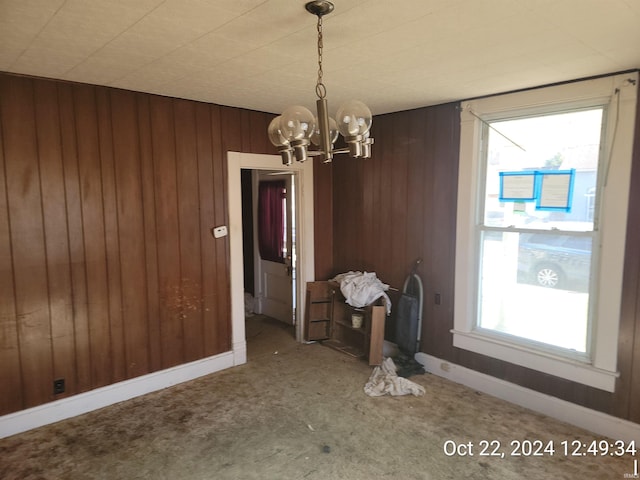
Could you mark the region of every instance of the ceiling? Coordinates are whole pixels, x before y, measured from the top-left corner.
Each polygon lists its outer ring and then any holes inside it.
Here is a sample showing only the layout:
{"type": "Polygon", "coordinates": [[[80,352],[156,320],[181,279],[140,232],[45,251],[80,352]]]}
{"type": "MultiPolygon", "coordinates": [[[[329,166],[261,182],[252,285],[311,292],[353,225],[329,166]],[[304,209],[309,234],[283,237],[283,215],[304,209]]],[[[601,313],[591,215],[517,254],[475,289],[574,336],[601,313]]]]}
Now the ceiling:
{"type": "MultiPolygon", "coordinates": [[[[90,83],[276,113],[293,104],[314,106],[317,69],[316,44],[316,18],[304,9],[305,0],[0,0],[0,71],[90,83]]],[[[367,103],[375,115],[640,67],[640,0],[334,0],[335,11],[324,17],[324,77],[331,113],[343,101],[354,97],[367,103]]]]}

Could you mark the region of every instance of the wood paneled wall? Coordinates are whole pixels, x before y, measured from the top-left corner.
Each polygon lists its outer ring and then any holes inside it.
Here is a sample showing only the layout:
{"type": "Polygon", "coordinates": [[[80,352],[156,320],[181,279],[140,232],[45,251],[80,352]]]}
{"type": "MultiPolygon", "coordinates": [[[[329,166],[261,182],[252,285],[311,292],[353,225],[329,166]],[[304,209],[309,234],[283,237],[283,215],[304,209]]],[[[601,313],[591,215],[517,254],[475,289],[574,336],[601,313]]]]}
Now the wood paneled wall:
{"type": "MultiPolygon", "coordinates": [[[[0,74],[0,385],[0,415],[22,409],[228,350],[230,346],[229,260],[227,238],[214,240],[208,229],[227,223],[226,151],[275,154],[264,133],[273,115],[119,90],[0,74]],[[65,378],[66,393],[53,396],[53,379],[65,378]]],[[[355,160],[340,156],[330,165],[315,166],[316,278],[325,278],[350,269],[373,271],[393,287],[400,288],[415,259],[424,259],[419,271],[425,283],[422,350],[432,355],[544,393],[640,423],[640,407],[636,399],[640,393],[640,227],[640,122],[637,122],[622,309],[619,357],[620,380],[613,395],[452,347],[459,115],[454,103],[375,117],[372,134],[376,140],[373,159],[355,160]]]]}
{"type": "Polygon", "coordinates": [[[458,112],[453,104],[380,116],[374,118],[372,136],[376,139],[372,159],[362,160],[343,158],[334,161],[334,273],[352,270],[375,271],[382,280],[397,289],[401,288],[416,259],[424,259],[420,272],[425,286],[423,350],[443,358],[452,354],[450,328],[452,328],[455,242],[459,123],[458,112]],[[434,295],[440,293],[440,305],[434,305],[434,295]]]}
{"type": "Polygon", "coordinates": [[[637,401],[640,390],[640,227],[640,122],[636,122],[636,136],[629,218],[618,368],[622,372],[614,394],[606,392],[452,347],[454,285],[456,206],[459,141],[459,114],[455,104],[450,104],[375,117],[372,132],[375,142],[373,157],[368,160],[336,159],[333,164],[333,264],[330,275],[350,270],[375,271],[384,282],[400,289],[415,259],[422,258],[423,262],[418,271],[424,281],[425,291],[421,351],[498,378],[578,404],[640,423],[640,405],[637,401]],[[436,304],[435,295],[439,294],[440,304],[436,304]]]}
{"type": "Polygon", "coordinates": [[[0,385],[0,414],[4,414],[229,350],[231,341],[230,326],[229,258],[227,238],[213,239],[210,227],[227,224],[226,150],[275,154],[264,133],[273,115],[113,89],[0,74],[0,385]],[[66,393],[53,395],[53,380],[65,378],[66,393]]]}

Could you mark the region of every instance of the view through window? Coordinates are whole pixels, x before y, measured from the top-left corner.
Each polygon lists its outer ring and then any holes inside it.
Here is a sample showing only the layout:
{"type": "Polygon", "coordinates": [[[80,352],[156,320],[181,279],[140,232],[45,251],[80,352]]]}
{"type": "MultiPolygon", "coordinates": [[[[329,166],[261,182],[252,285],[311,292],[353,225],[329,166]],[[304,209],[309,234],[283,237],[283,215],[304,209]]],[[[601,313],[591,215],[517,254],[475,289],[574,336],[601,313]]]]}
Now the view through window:
{"type": "Polygon", "coordinates": [[[484,124],[485,144],[480,208],[476,237],[479,243],[477,328],[496,334],[519,338],[523,342],[532,342],[574,356],[588,355],[590,348],[590,323],[597,266],[599,181],[601,149],[604,109],[599,107],[585,109],[547,113],[543,115],[494,119],[484,124]]]}

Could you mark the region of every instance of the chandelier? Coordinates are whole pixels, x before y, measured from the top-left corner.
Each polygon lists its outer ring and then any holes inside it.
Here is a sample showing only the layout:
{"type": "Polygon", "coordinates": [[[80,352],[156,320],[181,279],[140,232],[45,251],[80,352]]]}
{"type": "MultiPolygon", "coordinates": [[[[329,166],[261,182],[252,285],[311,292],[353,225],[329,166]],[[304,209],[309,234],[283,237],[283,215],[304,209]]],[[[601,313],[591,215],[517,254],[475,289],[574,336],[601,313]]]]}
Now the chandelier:
{"type": "Polygon", "coordinates": [[[272,144],[277,147],[284,165],[290,166],[294,159],[302,163],[309,157],[320,156],[324,163],[331,162],[334,154],[348,153],[352,158],[370,158],[373,140],[370,136],[372,117],[371,111],[365,104],[357,100],[347,101],[338,108],[335,120],[329,116],[326,95],[326,88],[323,82],[323,41],[322,20],[323,16],[332,12],[334,8],[333,3],[323,0],[317,0],[306,3],[305,7],[308,12],[317,16],[317,39],[318,73],[316,87],[317,102],[316,100],[317,116],[303,106],[292,106],[285,109],[281,115],[273,119],[268,128],[268,135],[272,144]],[[348,148],[333,149],[338,136],[338,131],[344,138],[348,148]],[[311,149],[311,143],[315,148],[311,149]]]}

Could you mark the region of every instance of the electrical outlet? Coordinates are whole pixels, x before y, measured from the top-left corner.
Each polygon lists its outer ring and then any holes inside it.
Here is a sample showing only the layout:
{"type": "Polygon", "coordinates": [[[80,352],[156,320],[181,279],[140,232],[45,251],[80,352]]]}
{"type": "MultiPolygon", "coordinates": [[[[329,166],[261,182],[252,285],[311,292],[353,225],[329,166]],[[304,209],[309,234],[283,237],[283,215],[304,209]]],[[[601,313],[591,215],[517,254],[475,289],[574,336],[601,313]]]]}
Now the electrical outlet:
{"type": "Polygon", "coordinates": [[[53,391],[54,395],[56,394],[60,394],[65,392],[65,379],[63,378],[61,379],[55,379],[53,382],[53,391]]]}

